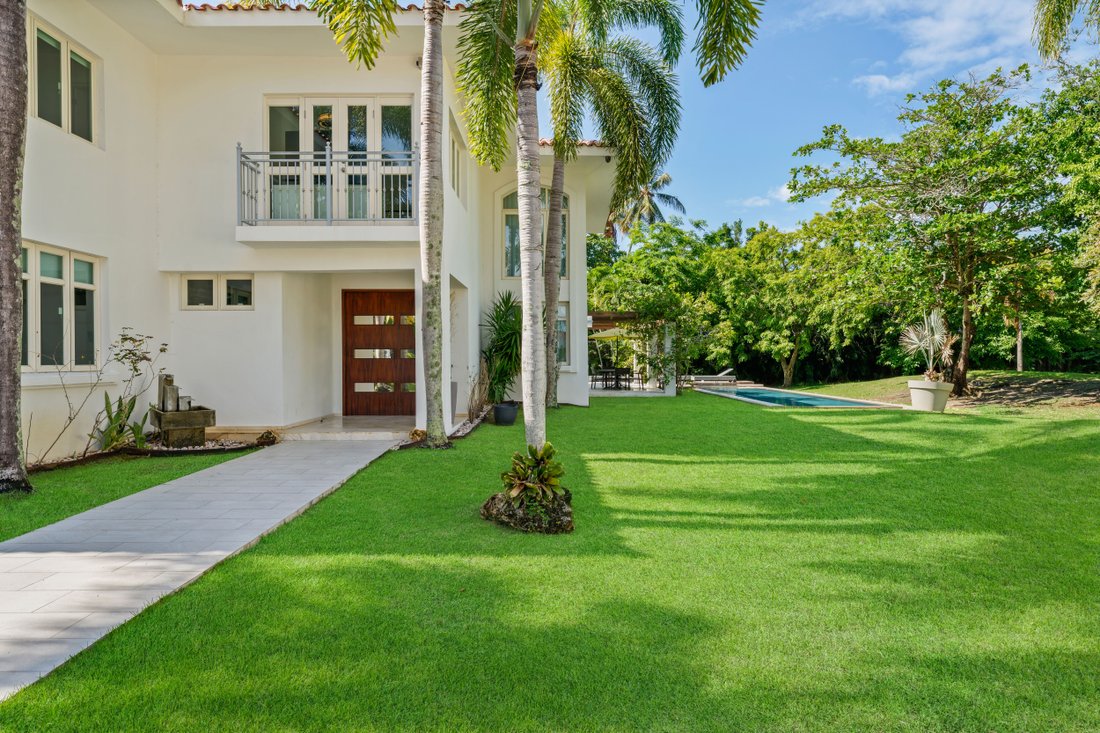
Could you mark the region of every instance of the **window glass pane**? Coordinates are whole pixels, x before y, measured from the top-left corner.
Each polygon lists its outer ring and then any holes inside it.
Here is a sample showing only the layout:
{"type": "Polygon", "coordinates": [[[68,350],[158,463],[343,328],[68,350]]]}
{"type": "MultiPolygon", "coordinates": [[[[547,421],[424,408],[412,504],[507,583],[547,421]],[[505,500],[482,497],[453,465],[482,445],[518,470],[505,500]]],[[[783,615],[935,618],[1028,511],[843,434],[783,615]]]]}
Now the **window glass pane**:
{"type": "Polygon", "coordinates": [[[513,210],[518,209],[518,192],[507,195],[503,201],[503,208],[507,210],[511,209],[513,210]]]}
{"type": "Polygon", "coordinates": [[[64,301],[63,286],[49,283],[41,283],[39,305],[41,350],[40,363],[45,366],[60,366],[65,364],[64,343],[64,301]]]}
{"type": "Polygon", "coordinates": [[[74,280],[79,283],[90,284],[94,284],[94,268],[93,263],[74,258],[74,280]]]}
{"type": "Polygon", "coordinates": [[[226,279],[226,306],[252,306],[252,289],[253,281],[250,279],[226,279]]]}
{"type": "Polygon", "coordinates": [[[27,248],[21,248],[21,256],[20,267],[22,272],[25,273],[28,271],[29,260],[29,256],[27,248]]]}
{"type": "Polygon", "coordinates": [[[351,152],[367,152],[367,122],[366,105],[348,105],[348,133],[347,150],[351,152]]]}
{"type": "Polygon", "coordinates": [[[416,392],[416,386],[415,382],[411,382],[407,383],[402,383],[401,388],[403,392],[412,393],[416,392]]]}
{"type": "Polygon", "coordinates": [[[73,324],[74,332],[74,364],[82,366],[95,364],[95,335],[94,312],[94,291],[78,288],[73,290],[74,304],[73,324]]]}
{"type": "Polygon", "coordinates": [[[373,348],[371,349],[354,349],[353,354],[354,358],[359,359],[389,359],[393,358],[393,349],[387,349],[373,348]]]}
{"type": "Polygon", "coordinates": [[[355,315],[353,318],[353,325],[361,326],[382,325],[394,325],[395,321],[395,317],[391,315],[355,315]]]}
{"type": "Polygon", "coordinates": [[[313,149],[316,153],[325,151],[327,145],[332,143],[333,125],[333,109],[331,105],[319,105],[313,107],[313,149]]]}
{"type": "Polygon", "coordinates": [[[354,391],[358,393],[391,393],[395,391],[395,384],[391,382],[356,382],[354,385],[354,391]]]}
{"type": "Polygon", "coordinates": [[[72,133],[88,141],[92,141],[92,85],[91,62],[74,52],[70,52],[70,129],[72,133]]]}
{"type": "Polygon", "coordinates": [[[383,105],[381,109],[381,148],[383,152],[407,152],[412,150],[412,114],[410,105],[383,105]]]}
{"type": "Polygon", "coordinates": [[[562,207],[565,211],[569,209],[569,199],[568,195],[563,194],[563,202],[562,207]]]}
{"type": "MultiPolygon", "coordinates": [[[[300,219],[301,205],[301,193],[300,176],[291,174],[270,174],[270,185],[269,218],[277,220],[284,219],[295,220],[300,219]]],[[[299,167],[295,161],[273,165],[273,170],[295,170],[299,167]]]]}
{"type": "Polygon", "coordinates": [[[415,315],[402,315],[400,318],[400,325],[413,326],[415,325],[415,315]]]}
{"type": "Polygon", "coordinates": [[[561,227],[562,239],[561,244],[560,277],[567,277],[568,246],[568,219],[564,212],[561,217],[562,221],[561,227]]]}
{"type": "Polygon", "coordinates": [[[274,152],[299,151],[299,106],[270,106],[269,111],[269,151],[274,152]]]}
{"type": "Polygon", "coordinates": [[[45,252],[40,252],[40,268],[39,273],[40,277],[44,277],[58,279],[63,279],[64,275],[63,260],[62,256],[45,252]]]}
{"type": "Polygon", "coordinates": [[[556,324],[558,334],[557,347],[557,360],[559,364],[568,364],[568,306],[564,305],[558,305],[558,316],[556,324]]]}
{"type": "Polygon", "coordinates": [[[36,40],[36,72],[37,116],[58,126],[62,126],[61,47],[60,42],[38,29],[36,40]]]}
{"type": "Polygon", "coordinates": [[[415,359],[415,351],[412,349],[400,349],[400,357],[403,359],[415,359]]]}
{"type": "Polygon", "coordinates": [[[188,306],[198,307],[207,306],[214,306],[214,281],[211,279],[188,279],[186,282],[186,302],[188,306]]]}
{"type": "Polygon", "coordinates": [[[519,218],[517,214],[505,214],[505,277],[518,277],[520,273],[520,252],[519,229],[519,218]]]}
{"type": "Polygon", "coordinates": [[[29,366],[28,352],[29,354],[29,334],[28,311],[29,307],[28,300],[28,280],[22,280],[22,324],[21,347],[21,364],[25,366],[29,366]]]}

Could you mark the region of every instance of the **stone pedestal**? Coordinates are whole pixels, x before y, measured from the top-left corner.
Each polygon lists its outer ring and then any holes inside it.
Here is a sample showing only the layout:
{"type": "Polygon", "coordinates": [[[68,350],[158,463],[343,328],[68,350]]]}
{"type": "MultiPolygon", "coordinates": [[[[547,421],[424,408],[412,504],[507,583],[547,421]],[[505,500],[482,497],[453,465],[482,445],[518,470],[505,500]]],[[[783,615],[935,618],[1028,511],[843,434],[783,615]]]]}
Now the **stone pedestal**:
{"type": "Polygon", "coordinates": [[[160,431],[164,445],[171,448],[201,447],[206,443],[205,428],[215,426],[215,410],[200,406],[184,411],[164,411],[157,408],[150,408],[150,416],[153,426],[160,431]]]}

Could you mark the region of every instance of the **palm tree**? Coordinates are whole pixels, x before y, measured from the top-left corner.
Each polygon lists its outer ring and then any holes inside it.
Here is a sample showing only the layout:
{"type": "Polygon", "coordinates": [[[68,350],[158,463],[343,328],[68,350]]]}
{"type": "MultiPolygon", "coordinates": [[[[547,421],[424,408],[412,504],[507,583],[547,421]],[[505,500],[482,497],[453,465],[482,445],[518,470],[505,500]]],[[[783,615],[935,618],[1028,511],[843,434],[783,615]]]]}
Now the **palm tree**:
{"type": "MultiPolygon", "coordinates": [[[[423,0],[424,40],[421,69],[420,153],[418,215],[420,231],[421,278],[423,313],[421,325],[426,353],[424,362],[426,418],[426,444],[432,447],[445,447],[448,443],[443,414],[442,334],[442,289],[441,284],[443,213],[442,141],[443,119],[442,84],[442,27],[446,4],[445,0],[423,0]]],[[[328,26],[351,60],[371,68],[381,52],[385,38],[395,32],[394,15],[398,10],[396,0],[310,0],[310,5],[328,26]]]]}
{"type": "Polygon", "coordinates": [[[544,326],[546,346],[547,407],[556,407],[558,374],[556,317],[561,275],[562,213],[566,163],[575,158],[586,112],[592,112],[599,138],[617,150],[614,202],[618,202],[644,182],[648,172],[668,158],[679,127],[681,109],[677,77],[672,69],[680,54],[684,36],[680,7],[669,0],[608,0],[593,18],[591,4],[578,0],[548,1],[538,35],[545,81],[549,84],[551,122],[554,130],[554,167],[549,195],[544,277],[546,297],[544,326]],[[653,25],[661,35],[661,52],[640,41],[625,37],[609,38],[613,28],[653,25]]]}
{"type": "Polygon", "coordinates": [[[1094,31],[1100,30],[1100,0],[1035,0],[1034,37],[1041,55],[1046,61],[1059,56],[1069,38],[1072,25],[1080,13],[1084,10],[1084,23],[1094,31]]]}
{"type": "MultiPolygon", "coordinates": [[[[526,442],[539,447],[545,443],[546,358],[542,327],[546,287],[539,270],[543,265],[541,234],[539,134],[536,98],[539,85],[536,35],[546,0],[473,0],[467,9],[460,31],[459,85],[467,99],[465,114],[471,137],[471,151],[480,162],[499,169],[507,157],[511,132],[515,134],[524,333],[522,385],[526,442]]],[[[760,9],[758,0],[695,0],[700,13],[695,49],[700,75],[706,87],[718,82],[742,61],[754,37],[760,9]]],[[[604,0],[577,0],[587,8],[586,16],[595,17],[605,4],[604,0]]]]}
{"type": "Polygon", "coordinates": [[[670,174],[663,172],[644,184],[609,213],[605,233],[614,239],[616,228],[623,232],[628,232],[639,224],[648,226],[666,220],[662,207],[684,214],[686,210],[679,198],[663,191],[673,181],[670,174]]]}
{"type": "Polygon", "coordinates": [[[0,4],[0,493],[31,490],[25,467],[21,436],[21,336],[23,328],[23,309],[20,265],[21,257],[21,200],[27,112],[27,79],[26,0],[13,0],[0,4]]]}

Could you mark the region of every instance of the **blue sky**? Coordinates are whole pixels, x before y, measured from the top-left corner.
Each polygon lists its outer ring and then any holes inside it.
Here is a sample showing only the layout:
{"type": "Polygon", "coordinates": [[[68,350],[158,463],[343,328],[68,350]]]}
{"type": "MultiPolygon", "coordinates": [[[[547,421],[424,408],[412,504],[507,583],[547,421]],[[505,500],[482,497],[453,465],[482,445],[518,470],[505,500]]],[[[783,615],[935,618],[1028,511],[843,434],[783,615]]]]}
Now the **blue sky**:
{"type": "Polygon", "coordinates": [[[786,229],[828,205],[823,201],[796,206],[784,200],[790,168],[799,161],[791,155],[796,148],[817,138],[825,124],[841,123],[855,134],[889,136],[898,134],[897,112],[906,92],[922,90],[937,79],[1037,61],[1030,41],[1032,0],[771,0],[765,5],[758,37],[744,66],[715,87],[703,89],[689,53],[679,67],[685,115],[677,148],[667,168],[674,180],[669,190],[683,199],[691,219],[704,219],[712,226],[741,217],[748,224],[763,219],[786,229]]]}

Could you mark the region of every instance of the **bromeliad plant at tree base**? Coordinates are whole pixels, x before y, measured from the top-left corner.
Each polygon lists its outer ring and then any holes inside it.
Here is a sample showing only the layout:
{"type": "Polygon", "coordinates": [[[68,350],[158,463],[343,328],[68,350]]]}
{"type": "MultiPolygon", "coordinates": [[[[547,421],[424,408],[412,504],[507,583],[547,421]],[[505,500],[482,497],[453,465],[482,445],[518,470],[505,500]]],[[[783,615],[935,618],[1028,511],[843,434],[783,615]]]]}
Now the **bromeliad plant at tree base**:
{"type": "Polygon", "coordinates": [[[555,450],[551,443],[545,443],[541,450],[530,444],[526,453],[516,452],[509,470],[501,474],[504,490],[489,498],[481,508],[482,517],[523,531],[556,534],[570,532],[574,530],[571,502],[571,493],[560,484],[565,471],[561,463],[555,459],[555,450]]]}

